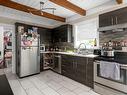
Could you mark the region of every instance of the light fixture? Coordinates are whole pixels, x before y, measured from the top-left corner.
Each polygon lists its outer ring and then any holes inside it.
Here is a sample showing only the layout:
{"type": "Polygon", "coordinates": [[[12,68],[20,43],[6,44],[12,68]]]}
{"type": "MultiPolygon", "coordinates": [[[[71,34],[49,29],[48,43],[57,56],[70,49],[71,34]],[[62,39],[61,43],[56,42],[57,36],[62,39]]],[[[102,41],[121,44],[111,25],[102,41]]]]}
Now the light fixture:
{"type": "Polygon", "coordinates": [[[46,10],[52,10],[52,14],[54,14],[56,9],[57,8],[44,8],[44,4],[46,4],[44,2],[40,2],[40,9],[39,10],[33,9],[28,9],[29,13],[32,14],[32,12],[40,12],[41,15],[43,15],[43,11],[46,10]]]}

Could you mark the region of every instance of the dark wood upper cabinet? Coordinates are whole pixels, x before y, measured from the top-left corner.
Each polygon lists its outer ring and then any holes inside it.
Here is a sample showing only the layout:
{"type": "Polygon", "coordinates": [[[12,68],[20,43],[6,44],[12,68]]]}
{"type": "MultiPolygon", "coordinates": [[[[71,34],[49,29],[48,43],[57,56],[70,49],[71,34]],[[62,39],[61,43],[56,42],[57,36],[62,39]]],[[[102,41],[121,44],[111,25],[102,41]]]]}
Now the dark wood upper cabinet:
{"type": "Polygon", "coordinates": [[[72,44],[73,40],[73,30],[71,29],[73,29],[72,25],[66,24],[67,25],[62,25],[54,29],[53,28],[52,35],[52,39],[53,43],[60,42],[71,42],[72,44]]]}
{"type": "Polygon", "coordinates": [[[117,24],[120,24],[127,23],[127,7],[120,9],[115,11],[116,18],[117,22],[117,24]]]}
{"type": "Polygon", "coordinates": [[[99,15],[99,27],[103,27],[113,25],[113,16],[111,12],[107,13],[99,15]]]}
{"type": "Polygon", "coordinates": [[[104,27],[114,25],[120,24],[127,23],[127,7],[124,7],[126,8],[122,8],[114,11],[109,12],[99,15],[99,27],[104,27]]]}
{"type": "Polygon", "coordinates": [[[51,29],[43,28],[38,28],[38,32],[40,35],[40,43],[43,44],[51,44],[52,42],[52,38],[51,33],[52,33],[51,29]]]}

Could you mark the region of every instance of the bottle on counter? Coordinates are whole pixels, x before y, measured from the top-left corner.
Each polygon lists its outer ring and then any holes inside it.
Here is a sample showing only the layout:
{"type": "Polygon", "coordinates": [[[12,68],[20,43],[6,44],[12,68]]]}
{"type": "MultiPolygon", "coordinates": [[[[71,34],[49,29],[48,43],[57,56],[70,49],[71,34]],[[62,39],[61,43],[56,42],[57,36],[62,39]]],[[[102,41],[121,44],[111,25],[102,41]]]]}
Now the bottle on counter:
{"type": "Polygon", "coordinates": [[[97,46],[97,41],[95,37],[94,42],[94,46],[97,46]]]}

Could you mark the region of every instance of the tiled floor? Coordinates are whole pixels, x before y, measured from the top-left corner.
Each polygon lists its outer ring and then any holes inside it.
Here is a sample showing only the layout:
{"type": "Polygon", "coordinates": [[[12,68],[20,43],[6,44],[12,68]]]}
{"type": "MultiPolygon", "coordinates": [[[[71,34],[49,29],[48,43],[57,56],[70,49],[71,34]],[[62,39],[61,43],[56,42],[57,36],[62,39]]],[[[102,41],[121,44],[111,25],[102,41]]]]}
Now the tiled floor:
{"type": "Polygon", "coordinates": [[[68,78],[61,75],[55,73],[49,70],[50,71],[46,71],[41,73],[40,74],[25,78],[21,79],[20,79],[15,75],[10,72],[11,71],[6,69],[5,68],[4,73],[6,73],[8,79],[12,89],[14,93],[14,95],[99,95],[89,88],[83,85],[68,78]]]}

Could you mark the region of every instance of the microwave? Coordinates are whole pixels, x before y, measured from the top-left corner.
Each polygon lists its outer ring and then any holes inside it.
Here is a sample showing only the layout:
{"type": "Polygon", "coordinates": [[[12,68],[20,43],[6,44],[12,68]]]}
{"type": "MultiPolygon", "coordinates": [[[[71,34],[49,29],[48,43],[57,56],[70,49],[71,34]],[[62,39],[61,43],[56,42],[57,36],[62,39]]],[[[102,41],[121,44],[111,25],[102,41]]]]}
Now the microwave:
{"type": "Polygon", "coordinates": [[[45,52],[45,46],[46,45],[42,44],[40,46],[40,52],[45,52]]]}

